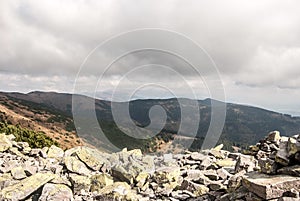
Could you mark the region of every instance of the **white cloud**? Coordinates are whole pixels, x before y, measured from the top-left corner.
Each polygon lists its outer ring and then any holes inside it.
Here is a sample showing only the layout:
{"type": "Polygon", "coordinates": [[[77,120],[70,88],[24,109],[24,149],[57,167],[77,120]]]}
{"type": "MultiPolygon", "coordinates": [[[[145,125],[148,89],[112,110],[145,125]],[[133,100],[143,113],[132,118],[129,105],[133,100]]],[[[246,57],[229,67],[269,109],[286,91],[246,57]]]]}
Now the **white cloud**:
{"type": "MultiPolygon", "coordinates": [[[[281,0],[254,1],[222,0],[202,1],[195,0],[187,1],[172,0],[152,1],[135,1],[99,0],[84,1],[78,0],[56,1],[13,0],[0,2],[0,90],[13,91],[50,90],[71,92],[74,80],[81,64],[92,49],[105,40],[119,33],[140,28],[158,28],[169,29],[183,34],[200,44],[211,56],[219,68],[228,100],[251,103],[270,108],[287,110],[298,107],[300,80],[300,17],[299,10],[300,2],[296,0],[280,1],[281,0]],[[288,104],[282,106],[282,101],[288,104]]],[[[154,54],[149,54],[146,58],[142,53],[128,57],[112,69],[107,76],[105,81],[99,90],[112,91],[112,82],[118,82],[117,78],[122,77],[129,69],[126,65],[131,67],[141,63],[154,62],[166,62],[187,78],[192,87],[198,88],[199,98],[208,94],[204,90],[205,86],[199,78],[189,71],[178,61],[154,54]]],[[[153,78],[153,82],[157,79],[163,79],[167,83],[173,86],[183,96],[187,96],[183,83],[179,83],[177,77],[167,76],[159,71],[139,75],[142,80],[153,78]]],[[[83,87],[89,88],[89,82],[97,81],[98,64],[96,61],[93,67],[79,80],[83,87]]],[[[99,52],[100,60],[111,60],[109,52],[99,52]]],[[[135,82],[127,80],[123,87],[124,92],[133,87],[135,82]]],[[[152,96],[158,96],[159,92],[150,93],[151,90],[145,90],[152,96]]],[[[150,42],[155,39],[149,38],[150,42]]]]}

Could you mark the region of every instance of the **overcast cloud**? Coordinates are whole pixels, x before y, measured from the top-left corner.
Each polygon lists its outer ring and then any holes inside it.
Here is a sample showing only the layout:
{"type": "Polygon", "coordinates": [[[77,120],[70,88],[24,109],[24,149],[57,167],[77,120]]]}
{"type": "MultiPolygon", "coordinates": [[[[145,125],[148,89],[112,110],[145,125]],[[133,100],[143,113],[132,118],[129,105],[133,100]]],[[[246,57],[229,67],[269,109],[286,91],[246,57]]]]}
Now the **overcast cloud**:
{"type": "MultiPolygon", "coordinates": [[[[158,28],[170,30],[184,35],[201,45],[209,54],[216,64],[220,73],[225,91],[227,101],[258,106],[285,113],[300,115],[300,36],[300,2],[296,0],[255,0],[251,1],[213,0],[202,1],[196,0],[185,1],[167,0],[145,0],[141,1],[125,0],[93,0],[87,1],[75,0],[57,1],[11,0],[9,1],[0,1],[0,90],[26,92],[38,90],[65,92],[72,92],[75,79],[80,66],[89,53],[100,43],[115,35],[135,29],[150,28],[158,28]]],[[[163,63],[175,69],[179,74],[184,76],[189,84],[196,92],[196,97],[201,99],[209,96],[209,92],[205,87],[205,83],[186,68],[184,62],[157,53],[145,52],[126,57],[111,68],[101,85],[97,89],[99,97],[109,97],[115,87],[122,81],[121,89],[122,93],[116,95],[120,101],[125,93],[135,87],[142,86],[144,80],[155,83],[159,80],[161,85],[165,83],[167,88],[183,97],[191,97],[185,90],[185,83],[181,83],[174,74],[161,71],[151,72],[147,71],[122,79],[131,67],[139,64],[154,63],[163,63]]],[[[98,81],[97,71],[100,66],[96,65],[78,79],[78,83],[86,86],[85,93],[93,93],[94,89],[88,91],[89,83],[98,81]]],[[[139,91],[132,97],[171,97],[171,93],[164,93],[162,89],[155,89],[147,87],[139,91]]],[[[109,52],[100,52],[98,56],[99,60],[111,61],[112,57],[109,52]]],[[[211,76],[204,74],[203,78],[211,76]]],[[[155,39],[149,38],[150,42],[155,39]]]]}

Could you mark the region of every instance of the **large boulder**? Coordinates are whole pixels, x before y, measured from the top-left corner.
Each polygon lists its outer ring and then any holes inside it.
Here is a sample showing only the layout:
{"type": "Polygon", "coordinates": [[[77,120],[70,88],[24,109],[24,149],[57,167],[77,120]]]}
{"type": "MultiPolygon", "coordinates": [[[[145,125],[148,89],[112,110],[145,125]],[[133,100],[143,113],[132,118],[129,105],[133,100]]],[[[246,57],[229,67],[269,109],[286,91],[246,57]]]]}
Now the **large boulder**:
{"type": "Polygon", "coordinates": [[[104,165],[109,165],[110,167],[110,163],[107,159],[104,153],[102,153],[96,149],[94,149],[87,147],[80,147],[80,149],[76,150],[76,153],[79,159],[83,162],[90,168],[96,171],[100,170],[100,168],[104,165]]]}
{"type": "Polygon", "coordinates": [[[272,199],[279,198],[283,196],[285,192],[289,192],[291,188],[295,188],[298,191],[300,191],[300,180],[298,177],[294,177],[285,175],[268,175],[255,172],[251,172],[253,173],[248,173],[244,175],[243,182],[243,186],[247,188],[249,191],[254,193],[260,197],[267,200],[272,199]]]}
{"type": "Polygon", "coordinates": [[[45,184],[50,181],[55,177],[54,174],[50,173],[37,173],[35,174],[22,180],[16,184],[6,187],[0,191],[0,198],[3,200],[22,200],[24,199],[41,187],[45,184]]]}

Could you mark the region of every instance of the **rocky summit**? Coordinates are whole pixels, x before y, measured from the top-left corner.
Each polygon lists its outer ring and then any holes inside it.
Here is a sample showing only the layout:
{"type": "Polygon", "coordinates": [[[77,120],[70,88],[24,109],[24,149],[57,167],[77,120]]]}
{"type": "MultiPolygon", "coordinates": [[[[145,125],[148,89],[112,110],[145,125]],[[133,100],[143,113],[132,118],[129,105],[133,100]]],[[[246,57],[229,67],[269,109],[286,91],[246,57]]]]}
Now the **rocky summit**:
{"type": "Polygon", "coordinates": [[[152,200],[168,200],[172,201],[181,200],[217,200],[221,201],[240,200],[252,201],[267,200],[292,200],[299,200],[300,182],[300,135],[289,137],[281,137],[277,130],[268,134],[266,138],[241,153],[233,153],[223,150],[221,145],[209,150],[202,150],[198,152],[186,152],[182,154],[144,155],[139,149],[129,150],[125,149],[116,153],[105,153],[89,147],[75,147],[65,151],[54,145],[40,149],[32,148],[25,142],[15,142],[13,134],[0,134],[0,200],[33,200],[44,201],[48,200],[71,201],[116,200],[137,200],[141,201],[152,200]]]}

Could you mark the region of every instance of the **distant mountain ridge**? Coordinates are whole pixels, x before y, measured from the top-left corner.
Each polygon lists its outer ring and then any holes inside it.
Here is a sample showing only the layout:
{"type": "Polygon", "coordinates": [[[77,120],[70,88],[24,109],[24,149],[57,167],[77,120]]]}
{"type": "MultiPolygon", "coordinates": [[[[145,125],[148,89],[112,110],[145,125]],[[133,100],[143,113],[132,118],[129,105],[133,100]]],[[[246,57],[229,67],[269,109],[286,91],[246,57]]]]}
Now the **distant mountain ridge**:
{"type": "MultiPolygon", "coordinates": [[[[279,130],[283,135],[290,136],[300,132],[300,117],[296,117],[271,111],[256,107],[249,106],[230,103],[226,103],[226,119],[220,141],[229,145],[237,145],[242,146],[254,143],[263,137],[265,133],[274,130],[279,130]]],[[[130,115],[135,124],[141,127],[147,126],[150,122],[148,114],[150,108],[155,105],[159,105],[163,107],[167,114],[167,120],[161,133],[161,136],[169,136],[176,135],[179,128],[181,115],[179,101],[175,98],[169,99],[158,99],[134,100],[129,102],[130,115]]],[[[32,92],[27,94],[0,92],[0,96],[4,97],[13,102],[31,107],[37,107],[43,110],[53,111],[58,114],[65,116],[68,121],[72,121],[72,94],[51,92],[32,92]]],[[[120,133],[114,122],[111,110],[111,102],[104,100],[94,100],[88,96],[76,95],[81,97],[83,101],[95,101],[95,108],[97,117],[102,129],[102,125],[108,131],[107,134],[111,141],[116,140],[120,140],[116,145],[121,147],[126,142],[134,140],[131,138],[121,141],[118,137],[114,137],[115,133],[120,133]]],[[[211,115],[211,103],[211,99],[197,100],[200,110],[200,117],[199,128],[196,137],[200,140],[192,145],[195,149],[199,148],[207,132],[210,123],[211,115]]],[[[82,110],[87,112],[92,108],[85,108],[85,104],[81,104],[82,110]]],[[[93,133],[92,127],[96,127],[99,125],[88,125],[92,129],[87,131],[93,133]]],[[[196,118],[192,114],[186,118],[196,118]]],[[[183,136],[189,136],[189,133],[182,133],[183,136]]],[[[89,123],[89,119],[85,119],[85,124],[89,123]]],[[[87,132],[79,135],[89,135],[87,132]]],[[[126,120],[122,126],[126,127],[126,120]]],[[[96,140],[90,136],[92,141],[96,140]]],[[[127,104],[125,103],[114,103],[117,104],[127,104]]],[[[4,104],[3,100],[0,104],[4,104]]],[[[91,134],[93,136],[97,134],[91,134]]]]}

